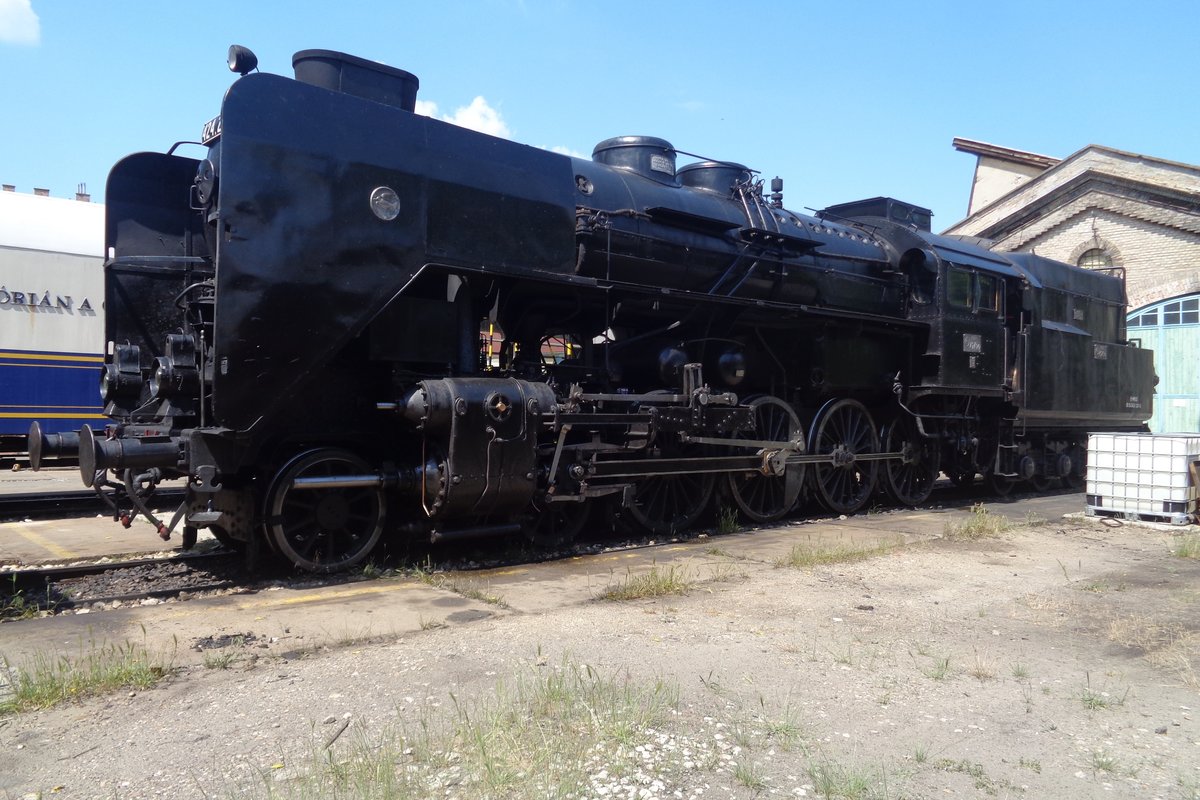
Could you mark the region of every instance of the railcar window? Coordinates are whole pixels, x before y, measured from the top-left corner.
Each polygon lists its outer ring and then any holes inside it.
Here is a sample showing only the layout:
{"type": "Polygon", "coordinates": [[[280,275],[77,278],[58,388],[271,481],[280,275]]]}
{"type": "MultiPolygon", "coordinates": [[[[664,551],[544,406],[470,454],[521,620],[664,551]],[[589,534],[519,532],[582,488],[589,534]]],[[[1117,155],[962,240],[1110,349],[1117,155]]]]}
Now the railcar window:
{"type": "Polygon", "coordinates": [[[988,311],[999,311],[999,302],[998,281],[994,276],[977,274],[977,283],[976,306],[979,310],[988,311]]]}
{"type": "Polygon", "coordinates": [[[947,301],[952,305],[967,307],[971,306],[971,273],[951,266],[947,274],[947,301]]]}

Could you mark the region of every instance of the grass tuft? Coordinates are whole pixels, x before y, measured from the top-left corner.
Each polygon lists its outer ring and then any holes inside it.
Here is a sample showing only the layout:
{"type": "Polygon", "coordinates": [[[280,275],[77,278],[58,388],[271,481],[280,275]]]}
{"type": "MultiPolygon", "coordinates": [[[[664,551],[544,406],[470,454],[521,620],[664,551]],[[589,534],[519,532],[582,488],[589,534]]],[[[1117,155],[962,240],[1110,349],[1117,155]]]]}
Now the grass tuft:
{"type": "Polygon", "coordinates": [[[776,566],[802,569],[831,564],[862,561],[885,553],[895,548],[894,544],[882,544],[870,546],[854,546],[842,544],[829,545],[817,544],[798,544],[793,546],[787,556],[776,561],[776,566]]]}
{"type": "Polygon", "coordinates": [[[152,687],[172,671],[171,659],[163,659],[150,654],[144,646],[130,642],[123,645],[95,646],[74,658],[63,655],[36,654],[28,663],[12,669],[6,662],[0,667],[9,671],[13,676],[11,696],[0,702],[0,715],[47,708],[124,689],[143,689],[152,687]]]}
{"type": "Polygon", "coordinates": [[[664,569],[654,566],[649,572],[638,574],[627,573],[624,581],[607,587],[597,595],[597,599],[611,601],[623,601],[666,596],[687,594],[692,588],[694,583],[684,568],[671,566],[664,569]]]}
{"type": "Polygon", "coordinates": [[[971,511],[971,517],[964,522],[955,524],[947,523],[944,530],[945,538],[955,540],[974,540],[998,536],[1011,530],[1013,524],[1003,515],[994,514],[983,503],[973,504],[971,511]]]}
{"type": "Polygon", "coordinates": [[[828,798],[841,798],[845,800],[863,800],[871,795],[871,780],[865,775],[850,768],[827,761],[820,761],[809,765],[807,773],[818,796],[828,798]]]}
{"type": "MultiPolygon", "coordinates": [[[[473,703],[450,695],[451,704],[404,723],[397,723],[372,736],[361,730],[330,744],[317,745],[306,763],[296,764],[296,776],[282,782],[269,774],[258,788],[257,796],[273,798],[385,798],[400,800],[435,797],[555,797],[600,796],[635,776],[642,767],[635,749],[650,743],[678,708],[678,688],[662,681],[634,682],[622,677],[602,675],[591,667],[564,664],[559,667],[527,670],[496,686],[493,694],[473,703]]],[[[744,777],[756,780],[752,770],[744,777]]]]}
{"type": "Polygon", "coordinates": [[[737,509],[731,506],[721,505],[717,512],[716,529],[718,534],[725,535],[736,533],[740,528],[740,524],[737,509]]]}
{"type": "Polygon", "coordinates": [[[1174,538],[1173,545],[1173,554],[1181,558],[1200,559],[1200,534],[1194,533],[1187,533],[1174,538]]]}

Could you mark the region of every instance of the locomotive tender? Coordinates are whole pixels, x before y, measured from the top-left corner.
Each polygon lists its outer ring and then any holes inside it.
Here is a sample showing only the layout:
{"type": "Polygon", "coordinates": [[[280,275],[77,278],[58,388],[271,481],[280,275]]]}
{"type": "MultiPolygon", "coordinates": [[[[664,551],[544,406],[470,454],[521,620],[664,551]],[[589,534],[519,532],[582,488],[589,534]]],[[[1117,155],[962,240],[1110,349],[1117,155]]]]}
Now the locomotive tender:
{"type": "MultiPolygon", "coordinates": [[[[332,51],[306,50],[294,56],[295,79],[255,72],[249,51],[233,47],[229,66],[240,74],[204,133],[205,159],[142,152],[117,163],[108,179],[105,276],[109,351],[100,384],[111,425],[80,431],[79,455],[84,483],[122,495],[167,534],[182,521],[185,541],[203,527],[231,546],[267,544],[299,568],[326,572],[362,561],[387,530],[439,539],[524,535],[542,544],[566,541],[600,508],[660,535],[692,525],[714,497],[757,523],[781,518],[809,492],[833,513],[853,513],[881,486],[900,503],[922,503],[940,470],[962,483],[981,475],[1001,493],[1018,480],[1081,482],[1088,430],[1139,431],[1152,411],[1153,355],[1125,341],[1124,280],[1026,254],[998,254],[975,242],[932,234],[929,211],[888,198],[845,204],[808,216],[784,209],[779,179],[768,188],[741,164],[706,159],[680,166],[671,143],[643,135],[607,139],[588,161],[514,143],[413,113],[418,80],[406,72],[332,51]],[[160,479],[187,477],[187,500],[170,522],[153,519],[143,497],[160,479]]],[[[34,431],[29,442],[35,461],[65,448],[34,431]]]]}

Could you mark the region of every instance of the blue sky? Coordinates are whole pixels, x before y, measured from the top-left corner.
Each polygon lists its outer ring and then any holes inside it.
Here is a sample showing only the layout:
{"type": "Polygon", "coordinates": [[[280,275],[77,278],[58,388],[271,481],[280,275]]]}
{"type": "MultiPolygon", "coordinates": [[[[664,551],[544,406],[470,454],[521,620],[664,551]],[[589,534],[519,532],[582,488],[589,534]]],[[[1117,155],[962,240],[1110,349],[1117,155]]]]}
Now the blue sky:
{"type": "Polygon", "coordinates": [[[614,135],[643,134],[665,137],[681,150],[738,162],[785,180],[785,205],[798,211],[883,194],[931,207],[939,230],[965,216],[975,158],[951,148],[955,135],[1062,158],[1092,142],[1184,163],[1200,164],[1196,53],[1200,44],[1200,3],[1190,0],[1043,2],[709,2],[523,0],[342,2],[244,0],[192,3],[128,0],[0,0],[0,182],[70,197],[81,182],[100,200],[108,168],[121,156],[139,150],[164,150],[177,140],[195,140],[234,76],[224,68],[227,45],[238,42],[256,51],[263,71],[291,75],[291,53],[308,48],[336,49],[417,73],[426,110],[530,144],[590,155],[593,144],[614,135]]]}

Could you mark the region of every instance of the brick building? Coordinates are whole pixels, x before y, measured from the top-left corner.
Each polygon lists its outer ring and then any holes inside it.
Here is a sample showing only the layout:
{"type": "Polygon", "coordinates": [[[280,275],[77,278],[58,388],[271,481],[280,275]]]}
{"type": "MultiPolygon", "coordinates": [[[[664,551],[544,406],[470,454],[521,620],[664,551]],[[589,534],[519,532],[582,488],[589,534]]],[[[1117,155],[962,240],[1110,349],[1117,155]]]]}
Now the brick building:
{"type": "Polygon", "coordinates": [[[1177,163],[1091,144],[1062,160],[965,139],[954,139],[954,148],[977,157],[968,216],[944,232],[986,238],[999,250],[1030,252],[1087,268],[1125,270],[1130,311],[1129,336],[1156,350],[1156,369],[1160,377],[1152,431],[1200,431],[1200,166],[1177,163]]]}

